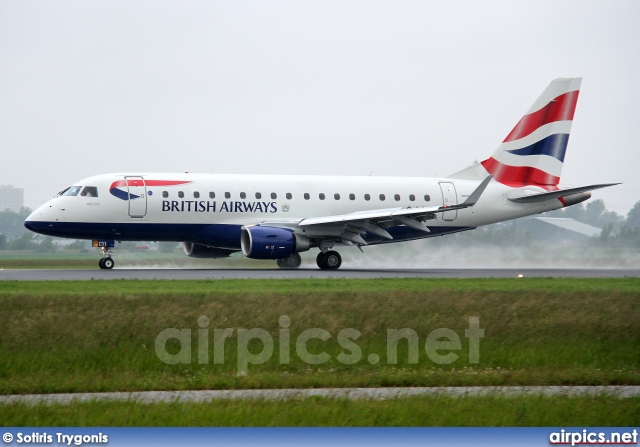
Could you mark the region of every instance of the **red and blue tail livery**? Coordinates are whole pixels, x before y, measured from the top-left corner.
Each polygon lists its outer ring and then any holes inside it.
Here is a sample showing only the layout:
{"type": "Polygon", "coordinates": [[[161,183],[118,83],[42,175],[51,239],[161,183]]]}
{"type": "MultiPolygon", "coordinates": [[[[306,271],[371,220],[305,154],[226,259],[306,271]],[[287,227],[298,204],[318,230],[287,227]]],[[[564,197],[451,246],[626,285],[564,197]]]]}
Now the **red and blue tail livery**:
{"type": "Polygon", "coordinates": [[[553,81],[509,134],[491,157],[480,163],[488,173],[493,175],[495,180],[503,184],[513,186],[539,186],[550,190],[559,184],[562,169],[581,84],[581,78],[560,78],[553,81]]]}

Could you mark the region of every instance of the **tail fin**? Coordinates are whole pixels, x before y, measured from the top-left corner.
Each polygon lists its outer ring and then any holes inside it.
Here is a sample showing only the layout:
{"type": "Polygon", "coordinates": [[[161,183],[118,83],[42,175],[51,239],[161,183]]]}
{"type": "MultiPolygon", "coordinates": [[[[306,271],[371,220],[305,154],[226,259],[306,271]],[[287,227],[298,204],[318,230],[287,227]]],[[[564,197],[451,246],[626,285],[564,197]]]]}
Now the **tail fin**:
{"type": "Polygon", "coordinates": [[[501,183],[517,187],[532,185],[547,187],[556,187],[559,183],[563,164],[581,82],[581,78],[558,78],[552,82],[504,140],[491,157],[451,176],[453,178],[483,178],[488,174],[494,175],[494,179],[501,183]]]}

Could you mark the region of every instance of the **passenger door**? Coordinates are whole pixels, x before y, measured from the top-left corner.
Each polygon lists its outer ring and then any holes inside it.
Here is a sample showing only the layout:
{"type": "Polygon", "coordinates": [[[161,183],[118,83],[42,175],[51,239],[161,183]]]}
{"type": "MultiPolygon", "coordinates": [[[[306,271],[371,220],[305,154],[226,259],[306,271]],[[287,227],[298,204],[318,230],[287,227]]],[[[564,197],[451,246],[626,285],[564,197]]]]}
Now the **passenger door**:
{"type": "Polygon", "coordinates": [[[129,209],[129,216],[133,218],[141,218],[146,216],[147,208],[147,193],[144,178],[140,176],[130,176],[125,178],[127,185],[129,209]]]}

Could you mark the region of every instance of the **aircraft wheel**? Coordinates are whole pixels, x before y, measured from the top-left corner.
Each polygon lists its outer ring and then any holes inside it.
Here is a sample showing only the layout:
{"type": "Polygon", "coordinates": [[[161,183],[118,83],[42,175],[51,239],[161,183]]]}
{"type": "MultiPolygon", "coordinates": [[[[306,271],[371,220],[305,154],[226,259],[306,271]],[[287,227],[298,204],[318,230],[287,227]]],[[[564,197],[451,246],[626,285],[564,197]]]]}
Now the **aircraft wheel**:
{"type": "Polygon", "coordinates": [[[320,269],[325,269],[327,268],[325,262],[325,253],[321,252],[317,255],[316,259],[316,263],[320,269]]]}
{"type": "Polygon", "coordinates": [[[105,269],[113,269],[113,268],[115,264],[112,258],[110,257],[106,257],[108,258],[103,258],[102,263],[102,268],[105,269]]]}
{"type": "Polygon", "coordinates": [[[324,264],[326,269],[334,270],[339,268],[341,266],[342,260],[341,256],[338,252],[334,251],[328,251],[324,256],[324,264]]]}
{"type": "Polygon", "coordinates": [[[277,262],[278,267],[284,269],[294,269],[300,267],[302,260],[300,254],[295,253],[286,258],[278,259],[277,262]]]}
{"type": "Polygon", "coordinates": [[[105,259],[106,258],[101,258],[99,261],[99,265],[100,269],[105,269],[104,263],[105,259]]]}

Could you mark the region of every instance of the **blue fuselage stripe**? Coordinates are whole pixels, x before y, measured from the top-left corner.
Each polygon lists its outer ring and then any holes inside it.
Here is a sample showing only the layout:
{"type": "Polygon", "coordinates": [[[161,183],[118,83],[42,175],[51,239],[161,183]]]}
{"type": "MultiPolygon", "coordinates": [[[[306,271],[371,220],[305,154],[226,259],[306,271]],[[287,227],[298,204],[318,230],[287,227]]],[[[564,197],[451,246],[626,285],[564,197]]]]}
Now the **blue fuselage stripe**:
{"type": "MultiPolygon", "coordinates": [[[[86,223],[26,221],[25,226],[32,231],[51,236],[81,239],[102,239],[124,241],[166,241],[187,242],[234,250],[240,250],[240,241],[242,229],[242,225],[214,224],[168,224],[146,223],[86,223]]],[[[367,243],[372,245],[393,242],[405,241],[437,236],[474,229],[476,227],[460,226],[436,226],[430,227],[431,232],[427,233],[404,226],[397,226],[385,229],[393,236],[393,240],[385,239],[373,234],[365,233],[363,237],[367,243]]]]}

